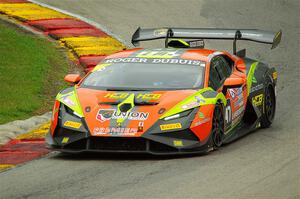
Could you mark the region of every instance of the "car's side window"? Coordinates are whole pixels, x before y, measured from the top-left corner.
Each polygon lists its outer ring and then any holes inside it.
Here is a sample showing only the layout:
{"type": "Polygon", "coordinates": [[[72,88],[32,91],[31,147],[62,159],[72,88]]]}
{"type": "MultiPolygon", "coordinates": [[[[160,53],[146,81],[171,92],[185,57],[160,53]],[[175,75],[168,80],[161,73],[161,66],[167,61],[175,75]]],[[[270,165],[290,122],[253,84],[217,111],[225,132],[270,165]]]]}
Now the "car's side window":
{"type": "Polygon", "coordinates": [[[221,56],[217,56],[213,58],[211,62],[210,71],[209,86],[216,90],[221,87],[226,78],[230,76],[232,71],[232,66],[226,59],[221,56]]]}
{"type": "Polygon", "coordinates": [[[221,56],[219,57],[220,61],[220,65],[222,65],[222,68],[226,77],[229,77],[230,76],[232,72],[232,68],[233,64],[231,60],[230,59],[230,58],[223,56],[225,57],[221,56]]]}
{"type": "Polygon", "coordinates": [[[216,59],[212,59],[210,67],[209,80],[209,86],[213,88],[215,90],[217,90],[221,85],[221,78],[216,68],[217,68],[217,64],[218,64],[216,59]]]}

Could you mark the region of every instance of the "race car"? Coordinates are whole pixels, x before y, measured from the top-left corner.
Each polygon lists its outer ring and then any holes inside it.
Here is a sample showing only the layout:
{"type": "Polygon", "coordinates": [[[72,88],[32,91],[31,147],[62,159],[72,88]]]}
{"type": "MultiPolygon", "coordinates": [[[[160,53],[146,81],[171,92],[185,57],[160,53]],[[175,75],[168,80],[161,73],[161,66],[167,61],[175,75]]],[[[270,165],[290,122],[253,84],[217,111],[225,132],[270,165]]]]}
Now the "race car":
{"type": "Polygon", "coordinates": [[[69,74],[64,79],[73,86],[59,92],[55,100],[49,133],[45,139],[50,149],[66,152],[142,153],[161,154],[207,153],[246,134],[259,128],[268,128],[273,122],[276,106],[276,91],[277,73],[275,69],[262,62],[246,57],[245,50],[236,52],[236,43],[239,39],[271,44],[273,49],[280,43],[282,31],[276,33],[269,31],[246,29],[167,28],[149,29],[143,29],[139,28],[132,37],[132,43],[137,46],[140,41],[159,39],[165,39],[165,48],[149,49],[135,48],[116,53],[107,57],[83,78],[77,74],[69,74]],[[205,39],[220,39],[233,40],[233,52],[204,49],[204,43],[205,39]]]}

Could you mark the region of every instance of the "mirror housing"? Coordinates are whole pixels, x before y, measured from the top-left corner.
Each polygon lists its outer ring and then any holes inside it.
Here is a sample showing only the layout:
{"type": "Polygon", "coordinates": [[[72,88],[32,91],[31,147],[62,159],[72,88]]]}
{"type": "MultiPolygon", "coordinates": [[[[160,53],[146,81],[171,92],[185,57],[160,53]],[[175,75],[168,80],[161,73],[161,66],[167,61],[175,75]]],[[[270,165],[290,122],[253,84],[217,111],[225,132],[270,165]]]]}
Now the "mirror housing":
{"type": "Polygon", "coordinates": [[[228,88],[234,88],[239,87],[245,84],[245,79],[240,77],[230,77],[226,79],[224,83],[224,86],[228,88]]]}
{"type": "Polygon", "coordinates": [[[246,56],[246,49],[241,49],[243,50],[239,50],[236,54],[238,57],[245,58],[246,56]]]}
{"type": "Polygon", "coordinates": [[[246,66],[242,64],[238,64],[236,67],[238,70],[242,72],[246,70],[246,66]]]}
{"type": "Polygon", "coordinates": [[[64,79],[66,82],[73,84],[77,84],[82,78],[79,74],[69,74],[65,76],[64,79]]]}

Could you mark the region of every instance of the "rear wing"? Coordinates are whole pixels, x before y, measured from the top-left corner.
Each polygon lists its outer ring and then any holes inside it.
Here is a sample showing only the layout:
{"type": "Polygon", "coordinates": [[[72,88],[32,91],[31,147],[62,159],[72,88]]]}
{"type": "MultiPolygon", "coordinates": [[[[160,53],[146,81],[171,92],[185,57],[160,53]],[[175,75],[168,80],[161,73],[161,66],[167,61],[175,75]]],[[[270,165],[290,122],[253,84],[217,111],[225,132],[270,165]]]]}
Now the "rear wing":
{"type": "Polygon", "coordinates": [[[230,40],[234,40],[234,53],[236,50],[236,40],[247,40],[261,43],[272,44],[271,50],[277,47],[281,40],[282,33],[281,31],[275,32],[263,30],[251,29],[226,29],[204,28],[169,28],[147,29],[142,29],[139,27],[133,35],[132,38],[132,44],[135,46],[139,45],[139,41],[143,41],[161,39],[165,39],[167,48],[167,43],[169,38],[185,39],[209,39],[230,40]]]}

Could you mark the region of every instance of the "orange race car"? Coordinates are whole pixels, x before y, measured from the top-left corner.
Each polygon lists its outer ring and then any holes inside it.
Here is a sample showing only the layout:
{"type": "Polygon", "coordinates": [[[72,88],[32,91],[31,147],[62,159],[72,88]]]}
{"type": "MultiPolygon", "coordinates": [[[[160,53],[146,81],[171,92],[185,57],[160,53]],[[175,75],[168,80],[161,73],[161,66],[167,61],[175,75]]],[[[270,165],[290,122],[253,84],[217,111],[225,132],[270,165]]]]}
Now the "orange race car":
{"type": "Polygon", "coordinates": [[[127,50],[111,55],[100,63],[89,73],[83,78],[75,74],[66,76],[65,80],[75,85],[62,91],[57,96],[54,105],[50,131],[46,138],[47,142],[51,149],[66,152],[83,152],[87,151],[165,154],[177,154],[207,152],[261,127],[266,128],[270,126],[274,118],[276,105],[276,88],[277,72],[264,63],[245,57],[245,49],[236,53],[236,40],[248,40],[271,44],[273,49],[279,44],[281,37],[281,32],[275,33],[268,31],[242,29],[238,30],[232,29],[172,28],[150,29],[143,29],[139,28],[131,38],[134,45],[141,41],[157,39],[165,39],[166,48],[158,49],[144,49],[138,48],[127,50]],[[233,40],[233,54],[223,51],[204,49],[204,39],[228,39],[233,40]]]}

